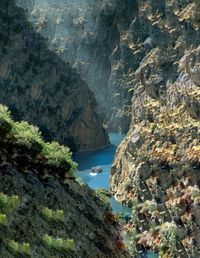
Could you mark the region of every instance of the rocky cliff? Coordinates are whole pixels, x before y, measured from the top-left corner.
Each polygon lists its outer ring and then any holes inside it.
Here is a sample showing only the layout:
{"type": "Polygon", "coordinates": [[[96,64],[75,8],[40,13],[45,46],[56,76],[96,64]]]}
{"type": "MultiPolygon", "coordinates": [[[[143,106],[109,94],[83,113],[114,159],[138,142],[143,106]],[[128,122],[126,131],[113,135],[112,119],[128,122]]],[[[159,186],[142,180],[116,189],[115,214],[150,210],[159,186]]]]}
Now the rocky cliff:
{"type": "MultiPolygon", "coordinates": [[[[138,80],[135,76],[136,69],[139,69],[142,60],[158,47],[161,51],[170,56],[162,59],[160,67],[160,74],[163,77],[155,78],[157,84],[164,85],[168,79],[174,81],[178,76],[178,66],[176,62],[183,56],[184,50],[193,44],[197,46],[199,33],[198,28],[198,17],[195,13],[194,4],[198,4],[198,1],[182,1],[178,3],[175,1],[159,1],[127,0],[81,1],[77,0],[73,1],[47,1],[37,0],[32,1],[18,0],[17,3],[27,9],[30,16],[30,20],[38,32],[48,38],[50,50],[51,48],[64,60],[68,60],[87,82],[97,98],[98,106],[98,112],[101,114],[110,130],[115,131],[127,132],[131,121],[131,100],[133,96],[133,92],[138,80]]],[[[146,71],[146,77],[150,75],[146,71]]],[[[152,90],[152,94],[156,94],[152,90]]]]}
{"type": "Polygon", "coordinates": [[[15,117],[29,121],[39,126],[47,139],[54,139],[68,145],[74,150],[84,151],[99,148],[108,144],[108,138],[101,121],[96,114],[96,104],[95,99],[85,83],[69,64],[64,62],[54,53],[49,50],[47,46],[46,41],[40,34],[36,33],[28,21],[23,9],[15,6],[15,0],[6,1],[2,0],[0,4],[0,97],[0,101],[11,108],[15,117]]]}
{"type": "Polygon", "coordinates": [[[56,52],[62,59],[70,62],[77,71],[87,82],[90,88],[94,93],[98,103],[98,112],[104,119],[106,125],[113,131],[127,132],[130,122],[130,110],[132,93],[130,90],[130,82],[133,76],[132,69],[136,67],[141,58],[138,54],[136,59],[133,54],[133,50],[127,45],[126,37],[130,24],[136,16],[138,11],[138,1],[124,0],[103,1],[99,0],[95,1],[91,0],[69,0],[65,1],[47,0],[48,1],[38,0],[27,1],[25,0],[17,0],[18,5],[23,7],[28,12],[30,21],[38,32],[45,36],[48,40],[49,48],[56,52]]]}
{"type": "Polygon", "coordinates": [[[133,93],[131,118],[132,118],[131,128],[126,138],[118,150],[112,170],[111,183],[111,189],[118,199],[133,207],[133,218],[129,225],[132,236],[130,247],[134,257],[139,257],[139,251],[149,249],[160,253],[160,257],[190,257],[195,258],[200,256],[200,225],[199,216],[200,212],[199,157],[200,144],[199,140],[200,132],[199,114],[200,58],[200,39],[199,35],[200,27],[199,21],[200,1],[169,1],[138,1],[138,15],[131,25],[132,30],[127,33],[126,45],[132,48],[135,57],[140,56],[142,60],[133,75],[132,89],[133,93]]]}
{"type": "Polygon", "coordinates": [[[83,257],[93,258],[98,257],[111,257],[115,258],[119,257],[128,257],[123,248],[123,244],[117,227],[117,222],[113,220],[113,216],[109,207],[102,202],[96,195],[94,191],[89,189],[86,185],[80,185],[75,179],[73,175],[76,164],[72,161],[71,154],[68,148],[60,145],[55,142],[50,143],[44,142],[38,129],[26,122],[14,122],[11,117],[10,113],[5,106],[0,105],[0,141],[1,145],[0,158],[0,257],[12,258],[13,257],[30,257],[39,258],[68,257],[72,258],[83,257]]]}

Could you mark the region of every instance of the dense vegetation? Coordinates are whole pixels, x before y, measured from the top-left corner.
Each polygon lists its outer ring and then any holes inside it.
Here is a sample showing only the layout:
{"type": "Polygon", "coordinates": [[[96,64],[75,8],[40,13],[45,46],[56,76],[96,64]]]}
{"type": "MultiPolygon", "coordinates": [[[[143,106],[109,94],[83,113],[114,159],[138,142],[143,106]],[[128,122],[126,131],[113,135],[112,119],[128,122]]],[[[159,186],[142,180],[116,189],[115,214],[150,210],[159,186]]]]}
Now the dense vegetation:
{"type": "Polygon", "coordinates": [[[73,172],[76,168],[76,163],[72,159],[72,154],[69,148],[58,144],[57,142],[45,142],[42,138],[41,132],[39,131],[38,127],[31,125],[24,121],[20,122],[14,122],[11,116],[11,113],[7,107],[3,105],[0,105],[0,123],[1,139],[3,135],[6,139],[6,141],[12,144],[27,148],[28,149],[34,151],[37,156],[40,160],[45,160],[48,165],[52,165],[53,167],[62,168],[69,172],[73,172]]]}

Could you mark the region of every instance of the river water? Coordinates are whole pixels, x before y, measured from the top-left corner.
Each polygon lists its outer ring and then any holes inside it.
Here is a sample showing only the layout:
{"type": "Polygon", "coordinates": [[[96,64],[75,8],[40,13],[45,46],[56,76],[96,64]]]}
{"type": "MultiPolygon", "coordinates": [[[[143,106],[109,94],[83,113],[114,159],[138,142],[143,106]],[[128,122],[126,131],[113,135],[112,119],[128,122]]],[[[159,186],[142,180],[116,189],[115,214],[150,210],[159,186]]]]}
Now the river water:
{"type": "MultiPolygon", "coordinates": [[[[125,136],[124,134],[110,133],[109,136],[111,144],[107,147],[100,150],[89,152],[81,153],[73,157],[78,164],[78,170],[75,175],[83,182],[89,185],[93,189],[97,189],[104,188],[109,190],[110,186],[109,180],[110,176],[110,172],[111,168],[117,148],[122,141],[125,136]],[[92,173],[91,168],[96,166],[100,166],[103,170],[103,172],[99,174],[92,173]]],[[[111,206],[113,210],[113,213],[126,213],[131,214],[131,209],[125,206],[118,202],[112,196],[111,201],[111,206]]],[[[152,253],[142,255],[141,257],[150,258],[158,258],[159,255],[152,253]]]]}
{"type": "MultiPolygon", "coordinates": [[[[89,152],[82,153],[75,156],[75,160],[78,164],[78,171],[76,172],[76,176],[80,178],[83,182],[88,184],[92,189],[96,189],[103,188],[109,190],[110,186],[109,180],[111,167],[114,157],[117,148],[122,141],[125,135],[124,134],[110,133],[109,136],[111,145],[107,147],[100,150],[89,152]],[[99,174],[96,174],[91,172],[91,168],[96,166],[100,166],[103,170],[103,172],[99,174]]],[[[122,212],[127,213],[131,213],[131,209],[127,207],[116,201],[113,196],[111,200],[111,205],[114,213],[118,213],[122,212]]]]}

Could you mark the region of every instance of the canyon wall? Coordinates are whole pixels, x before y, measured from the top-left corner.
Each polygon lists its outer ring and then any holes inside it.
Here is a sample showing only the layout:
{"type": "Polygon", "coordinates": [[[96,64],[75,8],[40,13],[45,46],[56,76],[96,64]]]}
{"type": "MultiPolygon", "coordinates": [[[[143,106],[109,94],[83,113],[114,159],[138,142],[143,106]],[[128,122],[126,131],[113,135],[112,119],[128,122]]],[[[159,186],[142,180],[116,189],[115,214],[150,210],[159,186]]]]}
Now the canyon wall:
{"type": "Polygon", "coordinates": [[[141,60],[141,54],[134,56],[134,50],[127,43],[127,33],[130,29],[130,25],[137,15],[138,11],[138,5],[137,1],[125,0],[108,1],[108,0],[101,1],[85,0],[64,1],[46,0],[48,1],[38,0],[27,1],[25,0],[17,0],[18,5],[27,10],[29,16],[29,20],[37,31],[47,39],[49,48],[57,53],[63,60],[67,60],[86,81],[91,90],[94,92],[98,105],[98,112],[104,120],[110,131],[128,132],[130,123],[132,88],[131,84],[133,79],[133,70],[137,68],[141,60]]]}
{"type": "Polygon", "coordinates": [[[132,236],[132,243],[129,248],[135,257],[139,257],[140,250],[152,250],[160,253],[160,257],[190,257],[194,258],[199,257],[200,243],[200,225],[199,216],[200,212],[199,165],[200,144],[199,140],[200,132],[199,114],[200,58],[200,25],[199,21],[200,1],[169,1],[138,1],[139,9],[137,17],[131,25],[132,29],[127,36],[127,44],[135,48],[135,55],[141,54],[143,58],[133,76],[133,92],[131,118],[132,120],[130,130],[126,138],[118,149],[112,169],[111,182],[111,189],[117,199],[123,201],[133,208],[133,216],[129,226],[132,236]]]}
{"type": "Polygon", "coordinates": [[[1,1],[0,6],[0,35],[0,101],[9,106],[17,119],[23,119],[31,122],[39,126],[48,140],[56,140],[71,147],[75,151],[82,151],[96,149],[105,146],[109,143],[107,134],[96,112],[96,102],[85,81],[83,81],[69,63],[63,61],[53,52],[48,49],[45,39],[33,29],[31,24],[28,21],[23,9],[16,7],[15,1],[1,1]]]}
{"type": "Polygon", "coordinates": [[[85,150],[107,145],[108,140],[95,111],[96,103],[87,86],[80,76],[88,83],[98,102],[98,112],[102,117],[110,130],[125,132],[130,128],[128,135],[119,148],[112,168],[111,189],[117,199],[124,202],[134,209],[129,226],[132,237],[130,251],[134,257],[139,257],[140,251],[151,250],[159,253],[162,258],[182,257],[199,257],[200,244],[199,217],[200,192],[199,187],[200,126],[199,121],[200,93],[199,89],[200,83],[200,30],[199,18],[200,4],[198,0],[165,0],[157,1],[153,0],[73,1],[37,1],[18,0],[18,5],[26,9],[34,28],[39,34],[35,33],[26,19],[23,10],[10,5],[5,1],[1,1],[1,79],[1,100],[12,108],[16,116],[36,123],[45,131],[51,132],[50,138],[54,138],[78,149],[85,150]],[[50,52],[47,48],[56,52],[50,52]],[[46,37],[46,42],[42,37],[46,37]]]}

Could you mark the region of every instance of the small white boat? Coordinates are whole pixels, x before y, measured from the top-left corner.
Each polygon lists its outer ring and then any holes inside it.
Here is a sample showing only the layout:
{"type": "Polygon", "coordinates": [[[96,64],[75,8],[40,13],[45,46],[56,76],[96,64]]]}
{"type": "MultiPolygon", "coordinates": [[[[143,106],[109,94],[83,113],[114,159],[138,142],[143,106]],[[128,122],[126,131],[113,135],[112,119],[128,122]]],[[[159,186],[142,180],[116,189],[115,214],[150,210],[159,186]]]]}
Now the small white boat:
{"type": "Polygon", "coordinates": [[[100,167],[99,166],[95,167],[92,167],[91,170],[93,173],[102,173],[103,171],[104,170],[100,167]]]}

